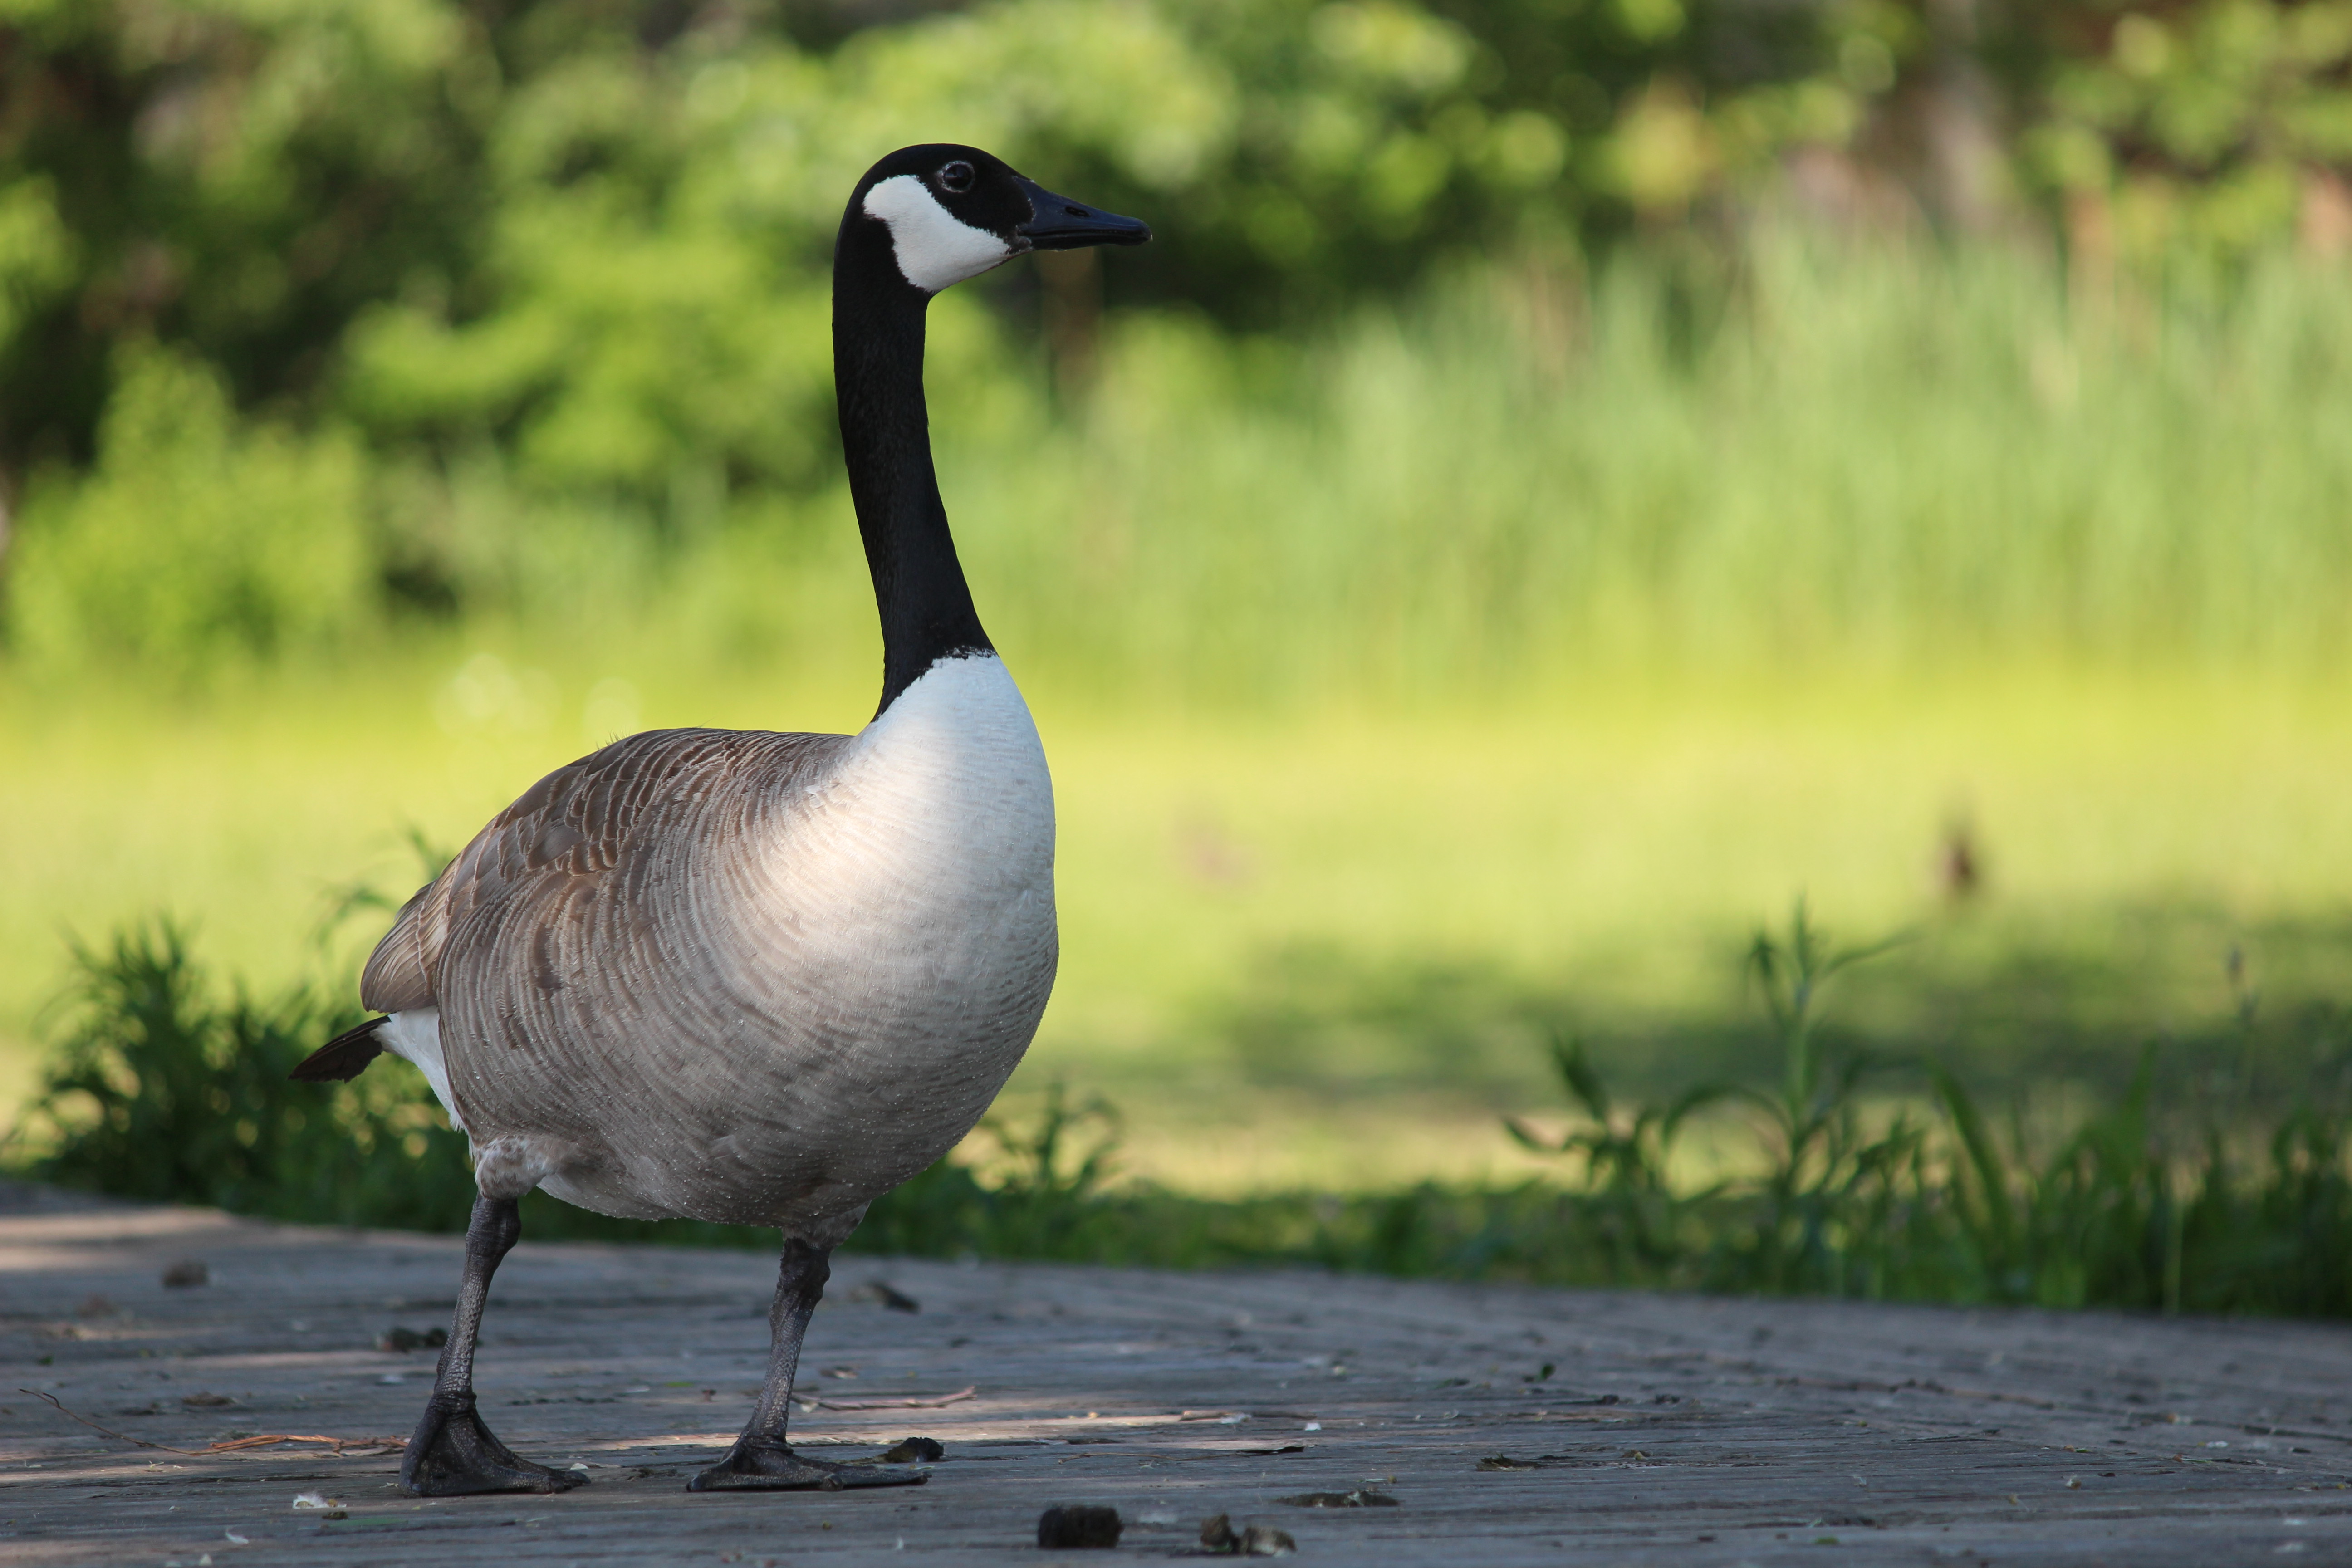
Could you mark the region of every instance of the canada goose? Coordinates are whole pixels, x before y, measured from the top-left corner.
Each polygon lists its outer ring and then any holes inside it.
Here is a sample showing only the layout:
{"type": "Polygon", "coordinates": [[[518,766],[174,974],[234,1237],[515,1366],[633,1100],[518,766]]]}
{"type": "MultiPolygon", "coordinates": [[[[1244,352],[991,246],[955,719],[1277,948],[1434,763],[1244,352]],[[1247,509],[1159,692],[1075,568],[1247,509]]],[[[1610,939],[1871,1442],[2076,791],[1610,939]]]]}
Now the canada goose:
{"type": "Polygon", "coordinates": [[[886,658],[877,715],[857,736],[683,730],[632,735],[547,776],[500,814],[402,912],[364,968],[362,1000],[381,1016],[320,1048],[292,1076],[348,1080],[385,1049],[418,1066],[474,1150],[478,1184],[453,1328],[400,1474],[414,1494],[566,1490],[585,1479],[515,1457],[478,1417],[470,1371],[490,1277],[519,1235],[518,1200],[534,1186],[601,1214],[778,1226],[783,1236],[767,1382],[743,1435],[690,1489],[826,1488],[919,1481],[920,1471],[834,1465],[793,1455],[785,1430],[798,1353],[837,1246],[877,1198],[930,1164],[971,1129],[1027,1048],[1057,967],[1051,781],[1029,712],[979,623],[954,548],[931,464],[922,374],[927,303],[934,294],[1026,251],[1145,241],[1147,226],[1047,193],[986,152],[929,143],[886,156],[856,184],[835,240],[834,319],[837,408],[850,486],[879,608],[886,658]]]}

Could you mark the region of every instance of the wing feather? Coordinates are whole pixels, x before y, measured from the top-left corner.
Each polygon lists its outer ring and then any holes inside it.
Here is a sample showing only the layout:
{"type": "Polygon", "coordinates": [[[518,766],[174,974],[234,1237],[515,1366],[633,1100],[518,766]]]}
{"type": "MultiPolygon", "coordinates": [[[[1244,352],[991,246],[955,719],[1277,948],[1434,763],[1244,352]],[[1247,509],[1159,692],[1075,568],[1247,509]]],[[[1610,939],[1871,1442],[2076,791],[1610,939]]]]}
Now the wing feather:
{"type": "Polygon", "coordinates": [[[362,1005],[384,1014],[439,1004],[443,969],[469,928],[488,932],[516,930],[515,917],[528,907],[541,941],[507,962],[531,969],[543,986],[561,985],[559,950],[567,949],[646,847],[661,843],[666,824],[690,815],[717,793],[785,789],[827,764],[846,737],[705,730],[653,731],[629,737],[547,774],[490,821],[434,881],[410,898],[368,961],[360,984],[362,1005]]]}

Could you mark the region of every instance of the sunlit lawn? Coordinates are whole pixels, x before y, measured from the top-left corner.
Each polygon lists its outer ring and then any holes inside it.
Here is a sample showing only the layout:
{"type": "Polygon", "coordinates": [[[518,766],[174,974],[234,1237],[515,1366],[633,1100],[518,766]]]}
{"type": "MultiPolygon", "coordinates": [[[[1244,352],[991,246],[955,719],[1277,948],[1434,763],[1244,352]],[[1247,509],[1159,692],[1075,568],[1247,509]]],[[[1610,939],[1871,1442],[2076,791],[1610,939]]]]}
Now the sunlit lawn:
{"type": "MultiPolygon", "coordinates": [[[[2352,688],[2170,674],[2095,677],[2020,671],[1933,682],[1783,679],[1746,689],[1562,684],[1539,699],[1411,712],[1217,716],[1109,711],[1043,679],[1028,682],[1058,784],[1065,961],[1055,999],[1016,1094],[1057,1077],[1111,1097],[1128,1120],[1127,1170],[1206,1192],[1305,1183],[1359,1187],[1527,1169],[1497,1131],[1496,1108],[1553,1106],[1532,1028],[1505,1007],[1465,1020],[1466,1045],[1349,1022],[1347,993],[1418,975],[1461,973],[1471,1014],[1497,988],[1542,994],[1594,1030],[1602,1057],[1638,1077],[1674,1079],[1675,1064],[1636,1060],[1747,1015],[1736,965],[1742,939],[1804,893],[1819,921],[1854,939],[1912,924],[1928,933],[1906,962],[1946,991],[1863,990],[1856,1016],[1965,1054],[1936,999],[2028,949],[2097,960],[2116,1046],[2227,1012],[2224,953],[2245,942],[2254,982],[2294,995],[2345,995],[2344,944],[2266,947],[2266,931],[2343,919],[2352,868],[2352,688]],[[1943,833],[1969,822],[1987,879],[1971,908],[1949,910],[1935,875],[1943,833]],[[1280,1020],[1297,1014],[1315,1043],[1293,1053],[1280,1020]]],[[[337,890],[361,878],[404,896],[416,878],[404,827],[454,845],[541,773],[584,750],[590,689],[617,673],[633,683],[640,723],[848,729],[870,708],[866,672],[747,668],[716,679],[665,675],[660,660],[532,658],[509,650],[451,684],[480,649],[455,643],[336,672],[276,676],[199,699],[0,689],[0,1091],[13,1103],[32,1082],[41,1006],[65,978],[65,942],[159,910],[189,922],[210,966],[263,987],[344,972],[383,921],[363,914],[329,952],[312,939],[337,890]]],[[[625,718],[629,694],[606,685],[595,719],[625,718]]]]}

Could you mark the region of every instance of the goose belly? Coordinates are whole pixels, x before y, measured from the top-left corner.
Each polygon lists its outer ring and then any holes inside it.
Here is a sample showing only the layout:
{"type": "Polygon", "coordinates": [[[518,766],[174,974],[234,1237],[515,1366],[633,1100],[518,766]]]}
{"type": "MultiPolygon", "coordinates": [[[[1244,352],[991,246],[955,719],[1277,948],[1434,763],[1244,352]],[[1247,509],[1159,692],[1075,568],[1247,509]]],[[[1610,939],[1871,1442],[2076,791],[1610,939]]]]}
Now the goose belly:
{"type": "Polygon", "coordinates": [[[1053,884],[1054,826],[1050,779],[1025,708],[993,658],[945,662],[914,685],[827,771],[749,809],[734,832],[709,836],[674,912],[656,935],[634,1006],[581,1024],[596,1082],[546,1124],[550,1192],[593,1210],[820,1229],[855,1221],[866,1204],[929,1165],[971,1129],[1024,1053],[1049,996],[1058,956],[1053,884]]]}
{"type": "Polygon", "coordinates": [[[1049,897],[996,910],[984,936],[967,931],[953,941],[875,942],[849,970],[788,960],[747,974],[742,1010],[728,1026],[692,1036],[680,1032],[652,1051],[644,1038],[614,1043],[628,1065],[613,1074],[607,1089],[626,1087],[625,1100],[567,1140],[544,1184],[556,1195],[601,1212],[802,1227],[830,1216],[850,1216],[945,1153],[976,1124],[1027,1049],[1050,993],[1057,955],[1049,897]]]}

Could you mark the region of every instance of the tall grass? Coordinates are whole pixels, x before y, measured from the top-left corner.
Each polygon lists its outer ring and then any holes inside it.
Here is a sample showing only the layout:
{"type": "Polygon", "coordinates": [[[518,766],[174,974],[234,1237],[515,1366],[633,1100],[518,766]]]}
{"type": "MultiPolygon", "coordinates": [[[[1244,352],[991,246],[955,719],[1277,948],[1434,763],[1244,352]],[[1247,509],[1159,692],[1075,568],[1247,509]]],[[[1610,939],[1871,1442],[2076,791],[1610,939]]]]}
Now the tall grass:
{"type": "Polygon", "coordinates": [[[222,993],[193,959],[183,931],[163,921],[119,931],[104,947],[75,947],[77,977],[39,1104],[8,1138],[21,1159],[26,1137],[41,1141],[35,1169],[44,1180],[150,1201],[203,1204],[279,1218],[440,1230],[472,1201],[463,1142],[418,1088],[397,1075],[371,1075],[334,1096],[294,1094],[287,1073],[320,1042],[362,1016],[349,1003],[323,1003],[304,987],[260,999],[236,985],[222,993]]]}
{"type": "MultiPolygon", "coordinates": [[[[979,1167],[944,1161],[876,1205],[854,1245],[866,1249],[1181,1267],[1278,1262],[1399,1274],[1929,1300],[2352,1317],[2352,1102],[2315,1076],[2279,1110],[2157,1103],[2152,1048],[2128,1091],[2054,1132],[2000,1131],[1955,1075],[1936,1063],[1927,1105],[1866,1093],[1878,1062],[1828,1043],[1818,1024],[1825,984],[1873,952],[1838,949],[1805,920],[1801,907],[1784,938],[1759,934],[1748,963],[1780,1042],[1777,1085],[1697,1085],[1660,1104],[1619,1102],[1575,1041],[1555,1040],[1553,1060],[1574,1109],[1565,1130],[1545,1133],[1515,1118],[1514,1135],[1558,1163],[1551,1177],[1503,1187],[1423,1185],[1381,1194],[1278,1193],[1218,1201],[1115,1180],[1117,1113],[1054,1088],[1032,1121],[991,1124],[999,1157],[979,1167]],[[1746,1153],[1702,1185],[1677,1174],[1675,1142],[1699,1117],[1748,1142],[1746,1153]]],[[[209,989],[170,930],[152,927],[78,954],[85,980],[46,1094],[10,1152],[29,1174],[131,1196],[208,1203],[283,1218],[449,1229],[463,1226],[469,1189],[462,1152],[414,1073],[389,1062],[339,1091],[287,1083],[282,1070],[336,1020],[296,994],[269,1006],[209,989]]],[[[609,1221],[534,1195],[525,1223],[532,1236],[764,1245],[766,1233],[704,1224],[609,1221]]],[[[2341,1058],[2308,1064],[2341,1079],[2341,1058]]]]}
{"type": "MultiPolygon", "coordinates": [[[[1294,338],[1241,338],[1175,310],[1108,318],[1088,390],[1053,389],[1015,298],[945,298],[935,307],[931,378],[943,483],[990,628],[1032,675],[1125,701],[1180,697],[1239,703],[1477,694],[1601,671],[1791,672],[1829,667],[1949,669],[1991,661],[2316,671],[2345,652],[2352,571],[2352,299],[2339,268],[2282,252],[2252,262],[2225,289],[2075,276],[2023,245],[1853,241],[1765,221],[1727,275],[1696,281],[1637,251],[1596,271],[1565,252],[1460,270],[1412,298],[1294,338]]],[[[440,472],[383,459],[368,503],[458,596],[462,619],[529,646],[604,646],[632,623],[688,667],[870,663],[869,598],[844,494],[750,489],[711,500],[696,529],[656,531],[630,512],[542,500],[488,452],[440,472]]],[[[66,562],[30,523],[12,592],[25,614],[67,592],[106,600],[105,571],[142,577],[112,599],[142,604],[213,581],[124,551],[66,562]]],[[[154,451],[110,448],[86,500],[100,510],[125,473],[209,471],[181,426],[154,451]]],[[[190,529],[219,534],[207,497],[189,495],[190,529]]],[[[125,417],[108,437],[135,447],[146,426],[125,417]]],[[[413,617],[356,637],[413,636],[413,617]]]]}
{"type": "Polygon", "coordinates": [[[1422,300],[1307,342],[1236,342],[1168,315],[1116,329],[1092,400],[1060,419],[1014,397],[941,411],[942,473],[992,628],[1023,657],[1122,696],[1187,691],[1233,700],[1464,694],[1596,671],[1956,670],[1988,661],[2315,672],[2347,650],[2351,563],[2352,300],[2339,271],[2281,256],[2254,268],[2225,297],[2074,287],[2048,259],[2011,249],[1854,247],[1767,227],[1703,330],[1677,332],[1675,279],[1636,260],[1588,279],[1541,266],[1465,273],[1422,300]]]}

